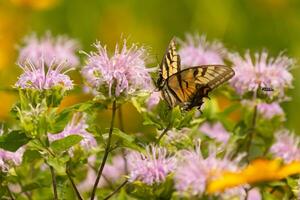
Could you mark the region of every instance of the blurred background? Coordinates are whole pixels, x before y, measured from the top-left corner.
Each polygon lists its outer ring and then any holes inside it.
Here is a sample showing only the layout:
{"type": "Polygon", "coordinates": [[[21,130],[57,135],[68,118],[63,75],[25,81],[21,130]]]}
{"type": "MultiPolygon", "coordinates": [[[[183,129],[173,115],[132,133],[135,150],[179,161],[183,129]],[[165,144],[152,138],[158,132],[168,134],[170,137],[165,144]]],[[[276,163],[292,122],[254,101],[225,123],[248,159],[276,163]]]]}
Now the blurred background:
{"type": "MultiPolygon", "coordinates": [[[[215,0],[174,0],[170,1],[154,0],[148,1],[130,0],[11,0],[0,0],[0,88],[8,88],[14,84],[21,70],[14,64],[18,53],[17,45],[21,43],[23,37],[33,32],[42,35],[47,31],[51,31],[54,35],[65,34],[76,39],[81,43],[81,47],[85,52],[92,49],[91,45],[97,39],[113,48],[116,42],[120,41],[120,36],[129,37],[130,41],[137,42],[150,48],[150,52],[153,58],[153,65],[159,63],[167,45],[172,36],[184,37],[185,33],[193,33],[206,34],[209,40],[216,39],[222,41],[227,48],[235,51],[244,52],[247,48],[255,52],[266,48],[274,57],[283,50],[288,55],[298,60],[300,56],[300,1],[294,0],[229,0],[225,1],[215,0]]],[[[292,100],[282,105],[287,113],[287,127],[300,135],[300,127],[298,111],[300,107],[300,68],[294,68],[293,73],[295,78],[294,83],[294,88],[290,93],[292,100]]],[[[17,97],[13,92],[0,90],[0,121],[9,121],[9,112],[17,97]]],[[[132,106],[126,105],[123,110],[126,115],[125,130],[134,132],[140,130],[142,124],[142,120],[132,106]]],[[[76,95],[72,95],[64,100],[63,105],[70,105],[80,100],[76,95]]],[[[105,115],[99,123],[106,124],[108,119],[105,115]]]]}

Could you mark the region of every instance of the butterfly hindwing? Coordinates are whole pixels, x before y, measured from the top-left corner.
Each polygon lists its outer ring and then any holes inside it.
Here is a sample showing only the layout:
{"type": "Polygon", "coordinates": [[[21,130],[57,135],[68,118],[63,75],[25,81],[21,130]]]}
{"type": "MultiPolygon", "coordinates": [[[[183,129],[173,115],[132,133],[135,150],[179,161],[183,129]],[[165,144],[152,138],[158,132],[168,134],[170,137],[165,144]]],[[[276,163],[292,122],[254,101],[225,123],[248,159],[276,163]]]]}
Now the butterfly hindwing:
{"type": "Polygon", "coordinates": [[[185,69],[174,74],[167,79],[167,85],[169,93],[173,94],[174,98],[177,100],[175,104],[169,104],[172,108],[174,105],[181,104],[187,106],[189,109],[195,106],[201,106],[203,97],[207,97],[209,92],[220,85],[228,80],[234,75],[234,71],[229,67],[222,65],[205,65],[201,66],[193,67],[185,69]]]}

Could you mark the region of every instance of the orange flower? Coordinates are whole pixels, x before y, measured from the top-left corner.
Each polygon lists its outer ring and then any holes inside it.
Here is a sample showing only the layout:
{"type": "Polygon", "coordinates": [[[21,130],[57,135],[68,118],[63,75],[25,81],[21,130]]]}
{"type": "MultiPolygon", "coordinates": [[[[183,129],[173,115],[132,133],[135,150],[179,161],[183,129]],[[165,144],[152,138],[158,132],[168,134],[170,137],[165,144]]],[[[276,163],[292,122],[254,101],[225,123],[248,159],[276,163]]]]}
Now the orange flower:
{"type": "Polygon", "coordinates": [[[281,160],[277,159],[275,160],[271,160],[259,159],[254,161],[241,171],[239,172],[223,172],[221,176],[216,179],[209,181],[207,189],[207,193],[212,193],[222,191],[228,188],[234,187],[245,184],[251,184],[259,182],[279,180],[291,175],[300,173],[300,162],[296,161],[286,165],[282,165],[281,160]]]}

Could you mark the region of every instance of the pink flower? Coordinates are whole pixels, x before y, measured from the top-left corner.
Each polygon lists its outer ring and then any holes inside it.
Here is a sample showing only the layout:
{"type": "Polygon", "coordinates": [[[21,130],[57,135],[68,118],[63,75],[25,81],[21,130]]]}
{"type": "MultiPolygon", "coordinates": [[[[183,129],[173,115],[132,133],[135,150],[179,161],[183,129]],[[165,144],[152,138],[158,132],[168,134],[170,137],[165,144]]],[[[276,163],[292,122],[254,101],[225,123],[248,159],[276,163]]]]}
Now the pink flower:
{"type": "MultiPolygon", "coordinates": [[[[238,171],[238,162],[240,162],[240,158],[232,161],[226,156],[222,158],[217,158],[217,153],[215,149],[210,149],[208,157],[203,157],[200,149],[200,145],[198,145],[195,151],[184,151],[180,152],[180,160],[178,164],[177,168],[175,172],[175,187],[177,191],[181,194],[186,194],[192,196],[200,196],[205,193],[206,186],[208,180],[213,179],[219,176],[221,172],[225,170],[232,171],[238,171]]],[[[237,188],[239,187],[227,190],[221,195],[227,196],[230,195],[230,196],[243,195],[244,197],[245,192],[243,188],[237,188]]]]}
{"type": "Polygon", "coordinates": [[[223,126],[220,122],[217,122],[213,124],[207,123],[209,122],[206,122],[202,124],[199,130],[211,138],[214,139],[219,142],[223,144],[226,144],[228,141],[230,137],[230,135],[226,129],[223,126]]]}
{"type": "Polygon", "coordinates": [[[275,143],[271,146],[270,151],[273,154],[277,157],[279,157],[283,159],[284,161],[288,163],[293,161],[296,160],[300,160],[300,152],[299,148],[300,138],[286,130],[280,130],[282,131],[278,131],[275,135],[276,139],[275,143]]]}
{"type": "Polygon", "coordinates": [[[152,185],[155,183],[159,183],[165,181],[167,175],[174,171],[176,163],[175,157],[171,156],[168,156],[167,150],[164,148],[151,145],[146,147],[146,153],[142,153],[134,151],[130,152],[127,156],[129,175],[129,181],[132,182],[136,181],[140,181],[148,185],[152,185]]]}
{"type": "Polygon", "coordinates": [[[146,53],[144,48],[139,48],[134,44],[128,49],[126,45],[126,40],[124,40],[124,44],[121,50],[117,44],[114,55],[109,56],[106,49],[106,46],[102,46],[99,42],[94,45],[98,52],[91,52],[88,56],[86,66],[82,69],[82,74],[85,79],[86,83],[91,89],[91,91],[97,92],[103,95],[111,97],[111,96],[130,95],[134,95],[140,92],[145,91],[150,91],[152,88],[152,81],[147,69],[145,65],[145,61],[146,53]]]}
{"type": "Polygon", "coordinates": [[[186,34],[186,42],[182,41],[180,42],[181,46],[179,50],[179,54],[181,57],[181,62],[184,67],[189,67],[202,65],[215,64],[224,64],[223,59],[226,53],[226,50],[222,44],[223,43],[217,42],[219,41],[214,41],[211,43],[207,41],[206,36],[202,35],[202,36],[197,35],[193,36],[188,34],[187,36],[186,34]]]}
{"type": "Polygon", "coordinates": [[[261,200],[262,198],[261,194],[260,193],[259,189],[255,188],[252,189],[248,191],[247,200],[261,200]]]}
{"type": "Polygon", "coordinates": [[[260,114],[267,119],[271,119],[276,116],[281,116],[284,120],[284,112],[282,108],[280,107],[279,103],[275,102],[269,104],[267,103],[260,103],[257,105],[257,109],[260,114]]]}
{"type": "Polygon", "coordinates": [[[269,57],[267,52],[264,51],[260,54],[255,52],[255,57],[256,58],[252,59],[248,51],[243,57],[236,53],[229,54],[229,58],[233,64],[233,68],[235,72],[235,76],[230,80],[231,85],[233,86],[238,93],[242,95],[248,92],[256,92],[259,87],[264,88],[269,88],[275,91],[268,92],[266,93],[270,96],[278,95],[280,97],[284,97],[284,89],[292,87],[292,81],[293,77],[289,71],[290,67],[295,64],[294,60],[280,54],[277,58],[269,57]]]}
{"type": "Polygon", "coordinates": [[[0,171],[4,172],[8,172],[11,166],[17,166],[21,164],[24,151],[25,151],[25,149],[24,147],[20,147],[16,152],[12,152],[1,149],[0,150],[0,171]]]}
{"type": "Polygon", "coordinates": [[[20,50],[20,54],[18,60],[23,66],[28,60],[36,66],[38,66],[41,64],[40,60],[44,60],[46,66],[57,65],[64,62],[68,64],[65,66],[75,67],[79,65],[79,60],[76,55],[76,52],[79,46],[77,41],[67,38],[69,37],[63,36],[54,37],[49,33],[39,39],[34,34],[26,37],[24,41],[25,45],[20,50]]]}
{"type": "Polygon", "coordinates": [[[20,65],[24,72],[23,73],[18,79],[17,83],[15,85],[17,88],[26,89],[47,90],[55,87],[59,87],[64,89],[65,90],[70,90],[73,88],[73,84],[71,79],[70,78],[70,77],[65,74],[67,71],[63,72],[64,67],[64,63],[60,63],[58,66],[54,65],[50,66],[49,69],[45,69],[45,64],[43,60],[40,60],[41,63],[38,65],[36,65],[30,62],[26,62],[24,65],[20,65]]]}
{"type": "Polygon", "coordinates": [[[147,103],[147,109],[150,110],[151,110],[159,103],[162,98],[161,96],[161,92],[152,92],[150,96],[147,100],[146,105],[147,103]]]}
{"type": "Polygon", "coordinates": [[[86,123],[86,115],[81,113],[77,113],[75,114],[74,114],[72,119],[69,123],[64,129],[63,131],[57,134],[54,134],[48,133],[48,137],[50,142],[64,138],[71,135],[78,135],[82,137],[84,138],[80,141],[80,146],[86,150],[88,150],[92,148],[97,146],[97,143],[95,139],[92,134],[87,131],[88,126],[86,123]]]}

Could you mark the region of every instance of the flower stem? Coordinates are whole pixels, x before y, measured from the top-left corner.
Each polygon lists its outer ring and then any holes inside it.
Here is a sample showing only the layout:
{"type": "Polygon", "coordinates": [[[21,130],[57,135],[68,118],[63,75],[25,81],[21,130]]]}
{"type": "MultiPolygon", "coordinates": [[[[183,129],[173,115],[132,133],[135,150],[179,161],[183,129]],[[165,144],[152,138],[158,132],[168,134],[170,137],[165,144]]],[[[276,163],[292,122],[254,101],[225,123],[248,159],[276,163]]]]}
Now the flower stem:
{"type": "Polygon", "coordinates": [[[11,200],[15,200],[14,196],[13,195],[8,186],[7,184],[6,188],[9,195],[11,199],[11,200]]]}
{"type": "Polygon", "coordinates": [[[83,198],[81,196],[80,192],[79,192],[73,179],[71,176],[70,171],[70,169],[68,169],[67,168],[66,173],[68,177],[75,192],[77,197],[79,200],[83,200],[83,198]]]}
{"type": "Polygon", "coordinates": [[[52,178],[52,182],[53,190],[54,198],[52,199],[57,200],[58,200],[57,185],[56,178],[55,174],[54,169],[53,167],[49,165],[50,170],[52,178]]]}
{"type": "Polygon", "coordinates": [[[249,137],[247,145],[247,153],[249,154],[252,141],[253,137],[255,133],[256,122],[257,116],[257,105],[255,105],[254,108],[252,120],[251,126],[251,130],[249,134],[249,137]]]}
{"type": "Polygon", "coordinates": [[[156,142],[156,144],[160,144],[159,143],[162,138],[168,131],[169,129],[170,131],[171,125],[170,123],[163,131],[158,138],[156,142]]]}
{"type": "Polygon", "coordinates": [[[113,192],[106,197],[105,196],[104,200],[108,200],[109,199],[115,194],[123,187],[128,183],[128,180],[125,180],[121,185],[116,188],[113,192]]]}
{"type": "MultiPolygon", "coordinates": [[[[122,107],[120,104],[118,111],[118,118],[120,129],[123,133],[125,130],[123,120],[123,116],[122,107]]],[[[126,154],[123,148],[121,152],[122,154],[122,155],[125,165],[125,170],[126,174],[128,172],[128,168],[127,163],[126,154]]]]}
{"type": "Polygon", "coordinates": [[[109,152],[110,152],[111,138],[113,130],[115,118],[116,108],[116,100],[114,100],[113,103],[112,111],[112,115],[110,127],[108,138],[108,139],[105,150],[101,165],[100,166],[95,183],[94,184],[93,189],[91,195],[91,200],[94,200],[95,195],[97,187],[99,182],[105,165],[109,152]]]}

